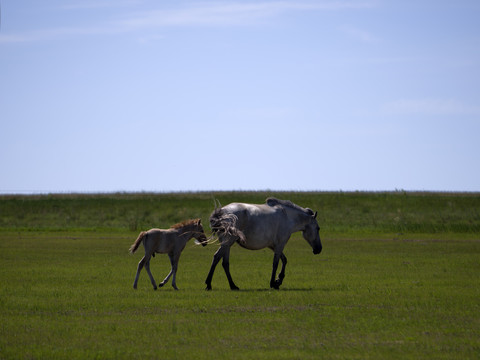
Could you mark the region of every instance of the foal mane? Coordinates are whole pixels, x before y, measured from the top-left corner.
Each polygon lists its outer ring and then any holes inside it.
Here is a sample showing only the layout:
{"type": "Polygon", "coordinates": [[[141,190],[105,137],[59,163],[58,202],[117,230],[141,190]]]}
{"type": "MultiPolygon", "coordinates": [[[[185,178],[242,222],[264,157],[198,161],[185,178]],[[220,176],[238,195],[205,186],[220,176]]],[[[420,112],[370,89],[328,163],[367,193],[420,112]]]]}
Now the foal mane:
{"type": "Polygon", "coordinates": [[[303,208],[298,205],[295,204],[289,200],[282,200],[272,197],[270,197],[266,199],[266,204],[270,206],[280,205],[294,209],[305,213],[306,212],[313,215],[314,211],[308,208],[303,208]]]}
{"type": "Polygon", "coordinates": [[[171,226],[170,228],[173,229],[177,229],[185,227],[191,225],[197,225],[200,219],[188,219],[190,220],[186,220],[171,226]]]}

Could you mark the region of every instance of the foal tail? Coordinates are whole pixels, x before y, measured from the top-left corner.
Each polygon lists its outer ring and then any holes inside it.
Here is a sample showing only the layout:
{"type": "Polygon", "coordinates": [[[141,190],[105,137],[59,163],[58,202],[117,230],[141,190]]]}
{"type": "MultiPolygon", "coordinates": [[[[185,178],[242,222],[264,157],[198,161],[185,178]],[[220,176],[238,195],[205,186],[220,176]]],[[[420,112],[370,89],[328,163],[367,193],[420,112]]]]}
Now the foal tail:
{"type": "Polygon", "coordinates": [[[143,240],[146,237],[147,233],[146,231],[142,231],[139,235],[135,241],[131,246],[129,250],[129,251],[131,254],[135,253],[135,252],[138,248],[140,244],[143,240]]]}
{"type": "Polygon", "coordinates": [[[239,242],[243,244],[246,242],[246,238],[244,234],[237,226],[238,217],[234,214],[228,213],[223,212],[221,208],[216,208],[210,217],[210,226],[214,234],[231,235],[229,236],[237,237],[239,242]]]}

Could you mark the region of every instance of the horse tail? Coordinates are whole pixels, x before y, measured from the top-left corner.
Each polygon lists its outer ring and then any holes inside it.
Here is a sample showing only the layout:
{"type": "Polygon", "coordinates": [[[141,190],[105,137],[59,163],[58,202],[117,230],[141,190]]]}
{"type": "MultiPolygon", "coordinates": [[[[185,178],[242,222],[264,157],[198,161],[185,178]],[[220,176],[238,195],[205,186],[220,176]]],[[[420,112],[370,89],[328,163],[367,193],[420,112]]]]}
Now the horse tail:
{"type": "Polygon", "coordinates": [[[143,240],[146,237],[147,233],[146,231],[142,231],[139,235],[135,241],[131,246],[129,250],[129,251],[131,254],[135,253],[135,252],[138,248],[140,244],[143,240]]]}
{"type": "Polygon", "coordinates": [[[237,237],[239,242],[243,244],[246,242],[246,238],[244,234],[237,226],[238,217],[234,214],[229,213],[225,213],[221,208],[216,208],[210,217],[210,226],[214,234],[229,235],[235,237],[237,237]]]}

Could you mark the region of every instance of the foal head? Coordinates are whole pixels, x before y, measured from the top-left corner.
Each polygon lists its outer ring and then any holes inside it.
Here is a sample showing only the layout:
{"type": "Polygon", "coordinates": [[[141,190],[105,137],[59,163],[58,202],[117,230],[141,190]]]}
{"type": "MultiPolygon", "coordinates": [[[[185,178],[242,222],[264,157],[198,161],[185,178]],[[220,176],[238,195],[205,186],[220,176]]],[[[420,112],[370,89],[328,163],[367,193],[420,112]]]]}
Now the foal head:
{"type": "Polygon", "coordinates": [[[311,209],[307,209],[309,218],[308,222],[303,230],[303,236],[311,246],[314,254],[319,254],[322,250],[322,246],[319,234],[320,229],[316,219],[317,215],[317,212],[314,213],[311,209]]]}
{"type": "Polygon", "coordinates": [[[180,229],[182,234],[188,234],[189,238],[187,239],[195,238],[197,244],[200,244],[205,247],[208,243],[208,241],[201,223],[201,219],[196,219],[186,220],[180,223],[171,226],[171,229],[180,229]]]}
{"type": "Polygon", "coordinates": [[[208,242],[207,239],[206,235],[205,235],[203,227],[201,223],[201,219],[195,219],[193,223],[194,225],[193,236],[196,240],[199,243],[203,246],[206,246],[208,242]]]}

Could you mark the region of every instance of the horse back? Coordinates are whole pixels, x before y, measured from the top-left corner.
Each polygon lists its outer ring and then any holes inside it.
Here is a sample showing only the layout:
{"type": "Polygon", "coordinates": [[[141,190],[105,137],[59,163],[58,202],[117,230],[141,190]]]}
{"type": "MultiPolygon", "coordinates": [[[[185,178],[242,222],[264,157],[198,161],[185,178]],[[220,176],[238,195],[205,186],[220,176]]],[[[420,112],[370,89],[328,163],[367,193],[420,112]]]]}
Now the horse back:
{"type": "Polygon", "coordinates": [[[241,217],[246,216],[253,218],[257,218],[265,220],[269,218],[280,221],[284,219],[286,215],[282,208],[278,206],[271,206],[264,204],[258,204],[236,203],[232,203],[222,208],[223,212],[234,214],[240,219],[241,217]]]}
{"type": "Polygon", "coordinates": [[[281,207],[277,206],[273,207],[265,204],[254,204],[232,203],[221,209],[227,213],[233,214],[238,218],[237,223],[237,227],[245,234],[246,240],[245,247],[252,249],[258,249],[273,246],[275,242],[280,239],[288,239],[291,235],[286,227],[288,220],[286,213],[281,207]]]}

